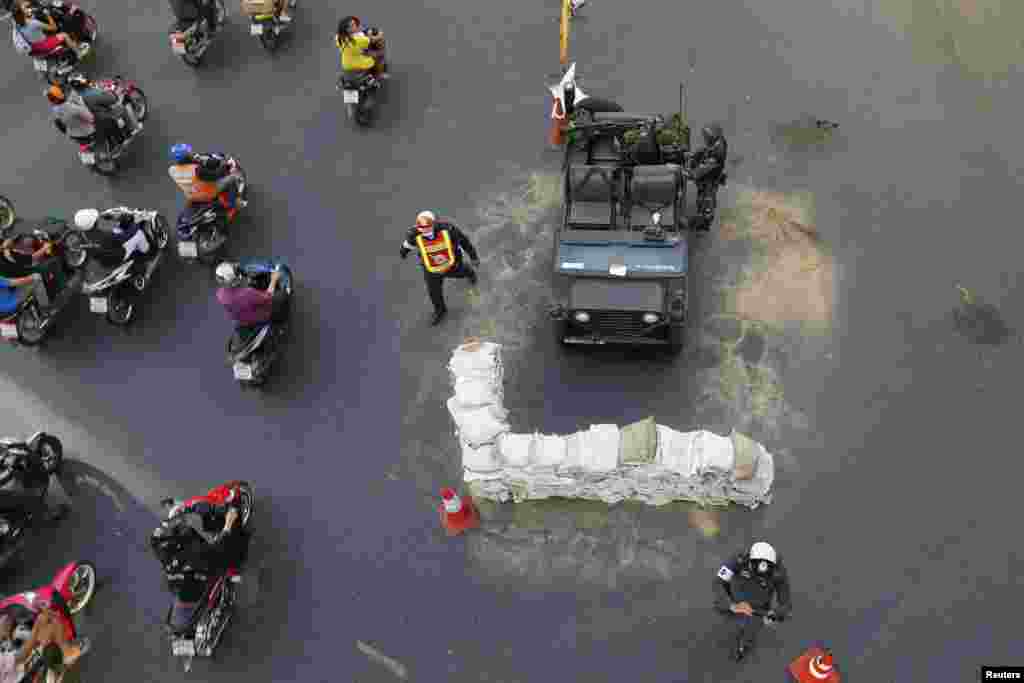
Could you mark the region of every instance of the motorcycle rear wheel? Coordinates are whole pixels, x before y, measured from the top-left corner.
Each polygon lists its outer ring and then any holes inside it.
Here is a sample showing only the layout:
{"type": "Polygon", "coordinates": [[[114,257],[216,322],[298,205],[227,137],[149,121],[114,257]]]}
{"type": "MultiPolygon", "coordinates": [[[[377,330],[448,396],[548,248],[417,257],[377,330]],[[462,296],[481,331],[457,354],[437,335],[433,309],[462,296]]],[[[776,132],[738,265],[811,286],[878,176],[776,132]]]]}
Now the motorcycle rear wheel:
{"type": "Polygon", "coordinates": [[[116,175],[120,169],[120,164],[118,159],[114,158],[111,154],[111,144],[109,140],[103,143],[106,148],[106,152],[101,161],[101,155],[97,154],[97,161],[90,167],[98,174],[110,177],[116,175]]]}
{"type": "Polygon", "coordinates": [[[120,326],[126,326],[134,320],[135,304],[123,297],[110,296],[108,300],[108,307],[107,318],[110,323],[120,326]]]}
{"type": "Polygon", "coordinates": [[[364,92],[361,96],[361,100],[355,110],[355,120],[357,124],[362,127],[368,127],[373,121],[377,104],[377,98],[372,92],[364,92]]]}
{"type": "Polygon", "coordinates": [[[134,106],[136,116],[140,123],[144,122],[147,119],[149,111],[148,106],[148,100],[144,92],[140,89],[136,87],[133,91],[125,97],[134,106]]]}
{"type": "Polygon", "coordinates": [[[19,341],[26,346],[36,346],[40,344],[45,337],[46,331],[37,309],[34,303],[22,311],[18,316],[16,320],[16,326],[19,341]]]}
{"type": "Polygon", "coordinates": [[[272,53],[275,52],[279,44],[279,37],[277,33],[272,30],[269,33],[265,31],[260,34],[260,41],[262,45],[267,51],[272,53]]]}

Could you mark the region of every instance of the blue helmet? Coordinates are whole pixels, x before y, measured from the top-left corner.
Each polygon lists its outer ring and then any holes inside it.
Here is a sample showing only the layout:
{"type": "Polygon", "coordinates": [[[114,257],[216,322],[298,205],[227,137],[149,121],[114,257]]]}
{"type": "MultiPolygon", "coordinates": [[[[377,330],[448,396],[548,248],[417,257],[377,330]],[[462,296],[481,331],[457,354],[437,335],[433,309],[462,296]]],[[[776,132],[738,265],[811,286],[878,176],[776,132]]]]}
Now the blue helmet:
{"type": "Polygon", "coordinates": [[[170,153],[172,160],[178,163],[183,163],[193,152],[191,145],[184,143],[178,143],[171,147],[170,153]]]}

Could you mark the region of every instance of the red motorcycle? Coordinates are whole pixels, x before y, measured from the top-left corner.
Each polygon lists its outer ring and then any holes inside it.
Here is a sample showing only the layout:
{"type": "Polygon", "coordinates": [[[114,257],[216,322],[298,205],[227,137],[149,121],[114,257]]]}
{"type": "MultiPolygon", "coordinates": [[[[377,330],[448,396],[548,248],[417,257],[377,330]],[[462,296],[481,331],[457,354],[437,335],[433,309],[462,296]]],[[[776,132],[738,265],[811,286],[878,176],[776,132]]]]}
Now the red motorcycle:
{"type": "Polygon", "coordinates": [[[62,567],[50,583],[46,586],[14,595],[0,601],[0,611],[11,615],[15,623],[13,642],[16,649],[20,649],[30,637],[35,620],[42,609],[49,607],[57,612],[64,626],[66,636],[69,640],[77,638],[76,628],[71,617],[84,609],[90,602],[95,592],[97,584],[97,572],[95,566],[88,562],[72,562],[62,567]]]}
{"type": "MultiPolygon", "coordinates": [[[[12,38],[17,51],[34,59],[34,69],[50,83],[60,82],[70,74],[91,52],[98,35],[98,28],[95,19],[76,4],[59,0],[33,3],[45,13],[52,16],[60,31],[69,34],[83,47],[77,52],[62,41],[49,39],[33,45],[28,44],[14,24],[12,32],[12,38]]],[[[4,4],[8,13],[13,9],[13,2],[5,0],[4,4]]]]}
{"type": "MultiPolygon", "coordinates": [[[[83,139],[75,139],[79,144],[79,158],[84,165],[103,175],[115,175],[120,169],[120,158],[125,148],[143,128],[144,122],[148,116],[148,101],[144,93],[134,82],[118,76],[111,79],[97,80],[95,85],[116,97],[120,105],[131,110],[138,123],[138,130],[123,142],[113,140],[105,136],[101,138],[97,133],[83,139]]],[[[118,125],[127,126],[127,121],[122,118],[118,125]]]]}
{"type": "MultiPolygon", "coordinates": [[[[236,583],[241,579],[235,568],[218,575],[207,575],[180,561],[182,547],[176,536],[153,541],[153,548],[162,562],[169,587],[175,598],[165,620],[165,629],[170,638],[173,656],[185,658],[185,670],[189,671],[194,656],[211,657],[229,623],[236,599],[236,583]]],[[[249,483],[242,481],[232,481],[217,487],[205,494],[182,501],[167,499],[161,502],[168,509],[167,520],[201,503],[220,505],[237,502],[240,508],[240,515],[235,532],[249,533],[254,505],[254,491],[249,483]]]]}

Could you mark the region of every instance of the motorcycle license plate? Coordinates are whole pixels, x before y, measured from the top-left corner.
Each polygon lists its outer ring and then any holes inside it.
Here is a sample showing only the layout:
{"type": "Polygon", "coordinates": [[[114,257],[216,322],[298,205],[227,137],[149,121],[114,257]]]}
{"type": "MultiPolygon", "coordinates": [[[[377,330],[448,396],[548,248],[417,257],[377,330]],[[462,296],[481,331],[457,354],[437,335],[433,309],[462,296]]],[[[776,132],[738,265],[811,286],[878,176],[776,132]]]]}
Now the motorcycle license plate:
{"type": "Polygon", "coordinates": [[[253,370],[251,364],[241,363],[235,363],[233,367],[234,376],[236,380],[248,381],[253,379],[253,370]]]}
{"type": "Polygon", "coordinates": [[[90,311],[94,313],[105,314],[108,312],[108,302],[106,297],[90,297],[90,311]]]}
{"type": "Polygon", "coordinates": [[[90,151],[84,151],[80,153],[80,158],[83,164],[90,165],[94,164],[96,160],[95,153],[90,151]]]}
{"type": "Polygon", "coordinates": [[[250,33],[255,36],[262,35],[264,28],[262,24],[257,23],[253,23],[250,27],[250,33]]]}
{"type": "Polygon", "coordinates": [[[197,246],[195,242],[178,242],[178,251],[180,256],[184,258],[197,258],[198,256],[197,246]]]}
{"type": "Polygon", "coordinates": [[[195,656],[195,646],[194,641],[188,640],[174,640],[172,643],[172,651],[174,656],[195,656]]]}
{"type": "Polygon", "coordinates": [[[358,104],[359,100],[359,90],[349,90],[345,89],[343,92],[344,103],[349,104],[358,104]]]}
{"type": "Polygon", "coordinates": [[[12,322],[0,323],[0,336],[4,339],[17,339],[18,336],[17,331],[16,324],[12,322]]]}
{"type": "Polygon", "coordinates": [[[45,60],[39,59],[34,59],[34,69],[38,72],[43,72],[47,71],[47,64],[45,60]]]}

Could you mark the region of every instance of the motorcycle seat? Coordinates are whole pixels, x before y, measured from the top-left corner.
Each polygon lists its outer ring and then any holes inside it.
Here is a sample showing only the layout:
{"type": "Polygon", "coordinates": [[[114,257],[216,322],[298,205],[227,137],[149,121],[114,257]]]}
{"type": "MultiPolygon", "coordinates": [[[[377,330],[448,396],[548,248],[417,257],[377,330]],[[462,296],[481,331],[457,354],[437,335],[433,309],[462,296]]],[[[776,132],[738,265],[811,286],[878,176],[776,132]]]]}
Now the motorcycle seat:
{"type": "Polygon", "coordinates": [[[198,614],[201,601],[191,603],[187,603],[175,600],[171,612],[169,619],[169,625],[176,631],[180,631],[188,629],[194,622],[198,614]]]}
{"type": "Polygon", "coordinates": [[[13,313],[17,310],[19,303],[19,298],[17,294],[17,289],[5,287],[0,287],[0,314],[9,314],[13,313]]]}
{"type": "Polygon", "coordinates": [[[340,78],[343,85],[348,88],[355,89],[362,85],[372,77],[372,73],[367,70],[362,71],[343,71],[340,78]]]}

